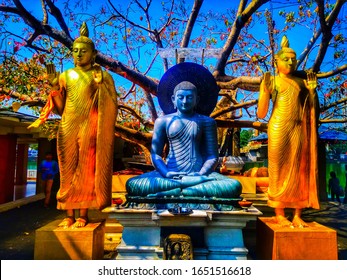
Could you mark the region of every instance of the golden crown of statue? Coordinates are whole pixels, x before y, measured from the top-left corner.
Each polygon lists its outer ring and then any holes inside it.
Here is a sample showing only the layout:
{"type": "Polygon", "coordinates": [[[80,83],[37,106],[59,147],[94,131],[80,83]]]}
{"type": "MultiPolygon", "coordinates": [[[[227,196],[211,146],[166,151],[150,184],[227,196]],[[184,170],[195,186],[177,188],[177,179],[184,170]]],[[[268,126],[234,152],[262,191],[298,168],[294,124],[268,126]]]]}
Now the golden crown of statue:
{"type": "Polygon", "coordinates": [[[94,50],[95,50],[95,46],[93,41],[89,38],[89,32],[87,24],[84,22],[83,22],[80,28],[79,33],[80,33],[80,37],[76,38],[74,42],[75,43],[85,43],[91,45],[94,50]]]}
{"type": "Polygon", "coordinates": [[[89,36],[89,32],[87,24],[84,22],[83,22],[81,26],[79,32],[80,30],[80,36],[90,37],[89,36]]]}
{"type": "Polygon", "coordinates": [[[275,55],[278,56],[283,53],[296,53],[293,49],[289,47],[289,42],[288,38],[284,35],[282,38],[280,46],[281,46],[281,50],[280,48],[279,52],[275,55]]]}

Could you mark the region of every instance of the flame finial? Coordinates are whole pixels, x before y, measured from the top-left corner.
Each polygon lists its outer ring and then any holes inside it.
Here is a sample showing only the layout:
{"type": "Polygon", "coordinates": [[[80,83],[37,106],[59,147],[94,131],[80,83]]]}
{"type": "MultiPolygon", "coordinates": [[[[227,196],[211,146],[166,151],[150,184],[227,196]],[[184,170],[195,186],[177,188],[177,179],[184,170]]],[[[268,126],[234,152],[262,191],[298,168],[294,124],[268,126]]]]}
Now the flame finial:
{"type": "Polygon", "coordinates": [[[89,36],[89,31],[86,23],[84,22],[83,22],[80,28],[80,36],[90,37],[89,36]]]}

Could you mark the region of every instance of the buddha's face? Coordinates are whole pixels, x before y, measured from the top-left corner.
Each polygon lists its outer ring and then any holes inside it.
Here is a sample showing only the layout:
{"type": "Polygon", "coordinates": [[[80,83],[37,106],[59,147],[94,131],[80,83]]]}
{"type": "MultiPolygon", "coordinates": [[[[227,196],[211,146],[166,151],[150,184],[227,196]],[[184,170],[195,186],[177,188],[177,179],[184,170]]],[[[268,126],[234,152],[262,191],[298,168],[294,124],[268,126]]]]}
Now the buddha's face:
{"type": "Polygon", "coordinates": [[[297,65],[296,54],[293,52],[284,52],[278,57],[276,61],[277,63],[277,68],[280,74],[281,73],[282,73],[286,75],[291,73],[295,70],[297,65]]]}
{"type": "Polygon", "coordinates": [[[74,62],[76,66],[82,67],[86,66],[91,65],[95,58],[96,53],[90,45],[86,43],[82,43],[78,42],[73,44],[73,54],[74,62]]]}
{"type": "Polygon", "coordinates": [[[189,113],[194,112],[195,107],[198,101],[196,92],[194,90],[188,89],[182,89],[176,91],[172,98],[174,105],[177,109],[179,111],[183,113],[189,113]]]}

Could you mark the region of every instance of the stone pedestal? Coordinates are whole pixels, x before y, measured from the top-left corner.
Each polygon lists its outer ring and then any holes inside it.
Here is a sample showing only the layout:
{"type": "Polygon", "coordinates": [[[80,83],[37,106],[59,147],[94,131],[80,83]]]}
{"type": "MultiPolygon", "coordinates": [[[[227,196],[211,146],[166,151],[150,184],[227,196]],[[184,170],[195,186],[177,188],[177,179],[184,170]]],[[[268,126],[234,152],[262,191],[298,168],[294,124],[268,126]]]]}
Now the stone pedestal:
{"type": "Polygon", "coordinates": [[[57,226],[62,220],[56,220],[36,230],[35,235],[35,242],[34,259],[39,260],[97,260],[103,259],[104,253],[104,222],[88,223],[84,228],[70,229],[72,228],[65,229],[57,226]]]}
{"type": "Polygon", "coordinates": [[[188,215],[174,215],[165,210],[129,209],[118,209],[113,207],[109,207],[103,211],[109,213],[109,218],[116,218],[123,227],[122,239],[121,243],[117,248],[117,259],[163,259],[163,242],[168,235],[173,234],[186,234],[190,235],[193,245],[193,259],[227,260],[247,259],[248,251],[244,244],[243,239],[242,230],[249,221],[256,221],[257,216],[263,214],[252,206],[248,212],[242,211],[212,211],[194,210],[192,214],[188,215]]]}
{"type": "Polygon", "coordinates": [[[117,259],[128,260],[139,260],[143,259],[152,260],[156,260],[161,259],[163,250],[160,247],[160,228],[156,226],[156,222],[152,218],[153,210],[134,210],[130,209],[126,210],[120,210],[110,207],[103,210],[105,212],[109,212],[109,219],[115,218],[123,227],[121,243],[117,246],[117,259]]]}
{"type": "Polygon", "coordinates": [[[308,223],[309,227],[301,228],[280,227],[279,225],[274,222],[272,218],[265,218],[258,218],[257,225],[257,259],[270,260],[338,260],[337,239],[337,235],[336,231],[315,222],[308,223]]]}

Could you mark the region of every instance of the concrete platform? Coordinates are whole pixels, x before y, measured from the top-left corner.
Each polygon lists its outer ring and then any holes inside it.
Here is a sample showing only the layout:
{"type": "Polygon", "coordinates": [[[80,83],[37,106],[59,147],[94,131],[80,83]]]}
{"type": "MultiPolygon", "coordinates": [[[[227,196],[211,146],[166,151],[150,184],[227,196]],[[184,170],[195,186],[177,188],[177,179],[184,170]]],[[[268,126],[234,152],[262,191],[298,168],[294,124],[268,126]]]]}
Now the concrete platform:
{"type": "Polygon", "coordinates": [[[84,227],[75,229],[58,227],[58,224],[63,220],[56,220],[36,230],[35,246],[34,255],[34,259],[39,260],[100,260],[104,258],[104,250],[105,222],[90,222],[84,227]]]}
{"type": "Polygon", "coordinates": [[[308,227],[302,228],[298,228],[282,227],[276,223],[275,223],[273,218],[259,217],[257,223],[257,259],[266,260],[337,260],[338,256],[337,235],[336,231],[330,228],[315,222],[308,223],[308,227]]]}

